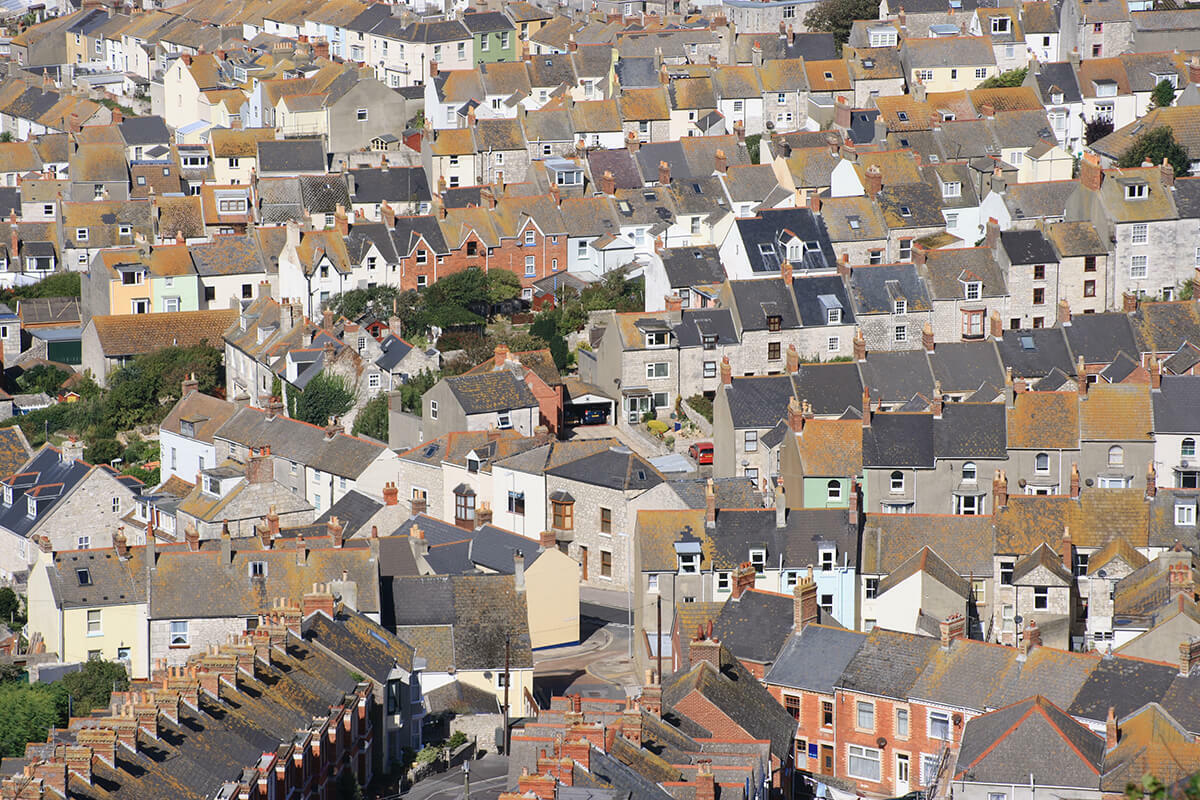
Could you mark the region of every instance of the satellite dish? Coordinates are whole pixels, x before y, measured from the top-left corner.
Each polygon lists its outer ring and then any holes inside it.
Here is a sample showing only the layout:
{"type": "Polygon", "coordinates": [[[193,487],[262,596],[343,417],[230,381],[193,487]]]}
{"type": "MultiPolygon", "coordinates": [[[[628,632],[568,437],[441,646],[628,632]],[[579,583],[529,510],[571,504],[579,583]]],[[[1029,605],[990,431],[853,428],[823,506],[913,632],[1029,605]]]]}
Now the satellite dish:
{"type": "Polygon", "coordinates": [[[1024,620],[1022,615],[1016,615],[1014,618],[1014,622],[1018,625],[1022,624],[1024,620]]]}
{"type": "Polygon", "coordinates": [[[1096,572],[1097,576],[1101,578],[1106,578],[1107,576],[1107,571],[1102,568],[1096,572]]]}

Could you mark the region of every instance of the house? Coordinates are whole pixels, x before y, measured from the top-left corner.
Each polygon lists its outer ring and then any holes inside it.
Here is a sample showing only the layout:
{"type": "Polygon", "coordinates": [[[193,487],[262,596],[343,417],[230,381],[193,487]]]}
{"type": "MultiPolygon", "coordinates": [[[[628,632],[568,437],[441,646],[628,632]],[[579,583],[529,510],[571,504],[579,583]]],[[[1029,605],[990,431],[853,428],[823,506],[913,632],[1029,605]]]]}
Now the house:
{"type": "Polygon", "coordinates": [[[82,338],[82,365],[102,387],[111,371],[141,355],[169,346],[192,346],[208,343],[213,345],[220,340],[223,333],[238,317],[238,310],[203,310],[142,314],[93,316],[84,327],[82,338]]]}
{"type": "Polygon", "coordinates": [[[443,378],[422,396],[423,434],[425,438],[436,438],[451,431],[470,430],[486,430],[493,427],[503,430],[511,428],[526,436],[531,436],[540,422],[540,410],[538,400],[524,380],[512,372],[505,370],[443,378]]]}

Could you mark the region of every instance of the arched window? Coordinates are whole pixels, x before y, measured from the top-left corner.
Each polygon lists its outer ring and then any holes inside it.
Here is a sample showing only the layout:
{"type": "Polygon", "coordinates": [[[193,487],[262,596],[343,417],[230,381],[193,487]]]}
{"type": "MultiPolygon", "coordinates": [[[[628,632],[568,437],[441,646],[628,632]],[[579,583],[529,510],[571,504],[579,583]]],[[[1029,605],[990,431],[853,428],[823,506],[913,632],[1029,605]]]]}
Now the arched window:
{"type": "Polygon", "coordinates": [[[1045,452],[1036,454],[1035,459],[1035,472],[1039,474],[1047,474],[1049,471],[1049,455],[1045,452]]]}
{"type": "Polygon", "coordinates": [[[1123,465],[1123,448],[1115,445],[1108,450],[1108,462],[1109,466],[1119,466],[1123,465]]]}
{"type": "Polygon", "coordinates": [[[842,498],[842,489],[840,481],[836,480],[830,480],[827,485],[827,500],[830,502],[839,502],[842,498]]]}
{"type": "Polygon", "coordinates": [[[904,490],[904,474],[898,470],[892,472],[890,476],[890,491],[893,493],[902,493],[904,490]]]}
{"type": "Polygon", "coordinates": [[[1195,442],[1195,438],[1184,438],[1181,443],[1181,457],[1194,457],[1196,453],[1195,442]]]}
{"type": "Polygon", "coordinates": [[[975,462],[965,462],[962,468],[962,482],[975,483],[977,479],[977,468],[975,462]]]}

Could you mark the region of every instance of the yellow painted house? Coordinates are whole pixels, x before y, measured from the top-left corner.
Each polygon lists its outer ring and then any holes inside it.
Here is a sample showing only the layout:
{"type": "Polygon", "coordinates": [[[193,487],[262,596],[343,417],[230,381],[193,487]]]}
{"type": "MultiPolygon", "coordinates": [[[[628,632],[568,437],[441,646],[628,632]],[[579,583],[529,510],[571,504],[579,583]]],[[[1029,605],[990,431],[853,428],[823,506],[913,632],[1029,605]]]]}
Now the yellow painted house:
{"type": "Polygon", "coordinates": [[[126,662],[134,679],[148,677],[149,653],[145,547],[128,547],[119,541],[114,548],[65,551],[53,554],[41,548],[31,569],[28,585],[28,635],[40,634],[48,653],[55,653],[63,662],[76,663],[91,659],[126,662]]]}

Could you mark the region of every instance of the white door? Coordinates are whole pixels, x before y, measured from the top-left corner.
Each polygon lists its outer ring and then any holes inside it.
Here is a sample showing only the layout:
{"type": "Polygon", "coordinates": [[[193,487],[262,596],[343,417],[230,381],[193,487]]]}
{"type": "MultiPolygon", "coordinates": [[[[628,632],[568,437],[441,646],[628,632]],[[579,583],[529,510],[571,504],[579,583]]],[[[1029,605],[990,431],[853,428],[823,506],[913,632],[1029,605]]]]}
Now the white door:
{"type": "Polygon", "coordinates": [[[910,790],[910,764],[909,755],[898,753],[896,756],[896,775],[894,793],[897,797],[907,794],[910,790]]]}

